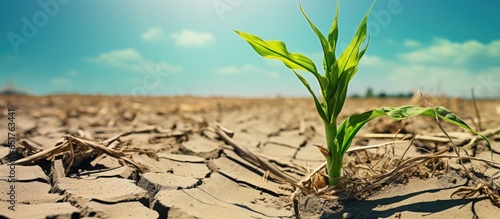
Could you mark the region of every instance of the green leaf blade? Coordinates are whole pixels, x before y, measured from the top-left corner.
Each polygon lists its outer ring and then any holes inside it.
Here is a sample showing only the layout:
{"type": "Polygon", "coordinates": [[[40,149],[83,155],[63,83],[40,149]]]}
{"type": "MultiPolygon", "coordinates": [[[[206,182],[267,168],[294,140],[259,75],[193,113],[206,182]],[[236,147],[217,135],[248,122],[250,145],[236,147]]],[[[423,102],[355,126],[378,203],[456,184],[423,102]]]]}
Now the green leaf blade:
{"type": "Polygon", "coordinates": [[[340,1],[337,1],[336,12],[332,25],[328,34],[327,38],[332,50],[332,52],[334,56],[334,60],[336,59],[335,56],[335,52],[337,43],[338,35],[338,18],[340,7],[340,1]]]}
{"type": "Polygon", "coordinates": [[[400,120],[419,115],[421,115],[435,118],[437,116],[447,122],[458,126],[479,136],[485,140],[491,151],[491,145],[488,138],[474,130],[463,121],[450,111],[443,107],[437,107],[433,108],[427,107],[403,106],[401,107],[383,107],[360,114],[352,115],[342,122],[338,129],[337,140],[343,154],[347,151],[354,137],[357,133],[366,123],[375,118],[382,116],[387,116],[395,120],[400,120]]]}
{"type": "Polygon", "coordinates": [[[296,70],[304,70],[313,73],[317,77],[318,73],[316,67],[312,61],[307,57],[299,53],[290,53],[287,49],[285,43],[278,41],[271,40],[265,41],[258,37],[254,35],[235,30],[236,33],[243,39],[252,46],[253,49],[260,55],[266,58],[277,59],[281,60],[289,69],[296,70]]]}
{"type": "MultiPolygon", "coordinates": [[[[360,52],[361,45],[365,41],[367,34],[367,19],[373,5],[372,5],[362,20],[354,36],[349,44],[342,54],[340,55],[339,60],[339,64],[340,74],[343,74],[345,69],[348,69],[355,66],[358,66],[359,61],[366,50],[367,46],[360,52]]],[[[356,73],[356,70],[349,75],[349,82],[353,78],[356,73]]]]}
{"type": "Polygon", "coordinates": [[[315,94],[312,90],[306,79],[301,75],[295,71],[293,70],[292,70],[299,79],[307,89],[313,98],[315,103],[316,108],[318,113],[324,122],[328,122],[328,118],[326,116],[325,111],[322,104],[320,103],[315,94]]]}
{"type": "Polygon", "coordinates": [[[334,57],[334,54],[331,48],[330,44],[325,37],[319,30],[312,22],[309,18],[308,18],[299,1],[299,6],[300,10],[305,18],[309,24],[314,33],[315,33],[321,44],[324,56],[324,65],[325,75],[328,77],[331,65],[332,65],[334,57]]]}
{"type": "Polygon", "coordinates": [[[336,99],[336,103],[332,103],[333,107],[333,112],[336,118],[338,116],[343,108],[345,101],[347,97],[347,93],[349,81],[351,80],[351,76],[357,71],[357,66],[353,66],[345,71],[339,78],[337,88],[335,92],[336,99]]]}

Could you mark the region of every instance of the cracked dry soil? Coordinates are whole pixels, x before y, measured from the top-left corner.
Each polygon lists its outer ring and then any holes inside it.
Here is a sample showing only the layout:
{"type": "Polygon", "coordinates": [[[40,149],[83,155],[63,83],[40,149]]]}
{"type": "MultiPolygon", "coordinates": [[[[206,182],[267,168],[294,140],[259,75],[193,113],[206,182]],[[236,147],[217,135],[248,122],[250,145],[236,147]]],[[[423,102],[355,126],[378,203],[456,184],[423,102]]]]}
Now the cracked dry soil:
{"type": "MultiPolygon", "coordinates": [[[[8,102],[16,108],[16,151],[19,158],[28,158],[47,150],[56,150],[51,156],[29,161],[15,167],[15,211],[9,210],[10,199],[8,195],[9,151],[6,132],[0,134],[0,189],[0,218],[412,218],[426,216],[430,218],[498,218],[500,210],[481,195],[463,199],[449,197],[457,188],[469,182],[460,174],[460,166],[452,158],[445,161],[450,168],[433,175],[418,174],[378,188],[363,199],[335,200],[303,194],[298,202],[298,215],[294,210],[290,197],[294,189],[288,184],[265,177],[267,172],[243,158],[211,129],[211,123],[216,122],[231,130],[233,140],[257,156],[268,161],[280,170],[297,179],[301,179],[310,171],[323,163],[324,159],[314,144],[324,144],[323,126],[310,99],[281,98],[267,99],[173,97],[129,97],[57,95],[40,97],[28,96],[2,96],[0,103],[0,120],[5,122],[8,102]],[[94,148],[79,148],[85,141],[102,145],[122,156],[117,157],[94,148]],[[62,141],[74,138],[69,151],[56,151],[58,147],[62,148],[62,141]]],[[[404,123],[381,120],[374,121],[361,131],[353,145],[371,145],[391,141],[391,138],[362,136],[375,133],[439,133],[437,126],[430,120],[419,118],[404,123]]],[[[409,99],[348,99],[344,116],[380,106],[396,106],[410,104],[409,99]]],[[[362,174],[362,164],[372,162],[367,158],[385,155],[388,149],[379,148],[346,154],[345,170],[362,174]]],[[[452,109],[469,123],[476,118],[471,101],[435,98],[430,101],[452,109]]],[[[479,101],[484,128],[498,126],[500,101],[479,101]]],[[[417,156],[445,145],[431,141],[421,140],[408,150],[406,157],[417,156]]],[[[485,177],[498,185],[499,169],[479,163],[468,163],[485,177]]],[[[489,158],[489,151],[476,147],[467,149],[477,157],[489,158]]],[[[499,150],[500,136],[496,133],[491,138],[494,149],[499,150]]],[[[407,148],[403,146],[392,148],[395,157],[407,148]]],[[[446,129],[458,136],[464,132],[451,126],[446,129]]],[[[494,153],[494,161],[500,161],[498,153],[494,153]]]]}

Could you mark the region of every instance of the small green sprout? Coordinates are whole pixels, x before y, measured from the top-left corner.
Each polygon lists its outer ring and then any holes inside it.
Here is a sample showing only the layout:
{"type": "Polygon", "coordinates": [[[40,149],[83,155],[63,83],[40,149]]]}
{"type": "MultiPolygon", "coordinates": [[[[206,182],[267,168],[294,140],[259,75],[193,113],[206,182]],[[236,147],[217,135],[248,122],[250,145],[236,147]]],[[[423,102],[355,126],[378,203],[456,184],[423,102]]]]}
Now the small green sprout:
{"type": "Polygon", "coordinates": [[[466,123],[444,107],[419,107],[413,106],[391,107],[383,107],[360,114],[351,115],[337,127],[337,119],[342,110],[347,94],[348,85],[357,72],[359,62],[368,47],[368,43],[362,48],[367,35],[367,20],[371,7],[367,12],[350,43],[337,59],[335,54],[337,45],[339,4],[338,3],[333,23],[326,38],[309,19],[299,3],[300,10],[319,40],[323,50],[323,66],[324,74],[320,74],[312,60],[302,54],[289,52],[284,42],[273,40],[265,41],[254,35],[234,30],[238,35],[250,44],[253,49],[260,55],[266,58],[281,60],[299,79],[304,85],[312,96],[318,113],[324,123],[327,148],[320,148],[321,153],[325,156],[327,163],[327,170],[330,186],[338,183],[337,178],[341,176],[344,155],[350,146],[353,139],[357,133],[368,121],[381,116],[388,116],[396,121],[418,115],[422,115],[437,118],[461,127],[483,138],[491,149],[489,139],[470,128],[466,123]],[[313,74],[320,86],[321,103],[304,77],[295,70],[302,70],[313,74]]]}

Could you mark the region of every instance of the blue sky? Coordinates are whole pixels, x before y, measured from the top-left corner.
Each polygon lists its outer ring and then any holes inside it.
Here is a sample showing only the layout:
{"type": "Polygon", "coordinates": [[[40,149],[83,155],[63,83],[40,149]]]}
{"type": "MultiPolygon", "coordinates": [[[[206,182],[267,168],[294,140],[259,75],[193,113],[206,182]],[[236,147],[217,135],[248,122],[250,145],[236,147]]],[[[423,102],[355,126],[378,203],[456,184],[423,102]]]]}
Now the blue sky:
{"type": "MultiPolygon", "coordinates": [[[[321,66],[321,47],[299,10],[297,0],[196,0],[130,1],[113,0],[101,1],[53,0],[25,1],[6,0],[0,3],[0,15],[3,22],[0,28],[0,87],[13,85],[39,95],[58,93],[104,94],[183,95],[187,94],[207,96],[214,95],[256,97],[293,96],[308,96],[307,91],[296,77],[280,61],[261,59],[233,30],[239,30],[257,35],[266,40],[272,39],[284,41],[290,51],[304,53],[321,66]]],[[[499,1],[480,3],[468,0],[380,0],[375,3],[368,21],[370,46],[350,87],[350,93],[364,94],[368,86],[376,92],[405,92],[419,89],[425,93],[468,97],[473,87],[480,96],[500,97],[500,30],[498,14],[499,1]]],[[[339,27],[339,51],[343,50],[372,2],[366,1],[343,0],[340,4],[339,27]]],[[[302,0],[304,9],[322,32],[328,32],[335,11],[336,1],[318,0],[302,0]]],[[[315,84],[310,75],[304,72],[311,84],[315,84]]]]}

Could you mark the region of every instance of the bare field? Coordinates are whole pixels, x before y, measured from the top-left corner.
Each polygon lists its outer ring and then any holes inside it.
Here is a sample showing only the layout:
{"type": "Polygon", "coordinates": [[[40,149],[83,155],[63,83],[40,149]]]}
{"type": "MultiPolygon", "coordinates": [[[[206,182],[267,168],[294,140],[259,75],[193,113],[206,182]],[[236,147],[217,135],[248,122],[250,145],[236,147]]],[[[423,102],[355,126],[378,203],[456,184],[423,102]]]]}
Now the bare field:
{"type": "MultiPolygon", "coordinates": [[[[490,162],[491,154],[484,141],[454,126],[442,124],[454,144],[463,149],[460,153],[468,158],[461,165],[447,136],[442,133],[434,119],[416,117],[400,122],[380,118],[370,122],[358,135],[344,161],[344,179],[340,189],[324,187],[321,171],[299,186],[295,185],[325,161],[316,146],[325,144],[323,126],[311,99],[283,98],[268,99],[176,97],[141,97],[56,95],[43,97],[25,96],[1,96],[0,159],[0,181],[1,187],[0,217],[15,218],[207,218],[412,218],[426,216],[430,218],[497,218],[500,213],[499,178],[500,165],[490,162]],[[10,154],[8,139],[8,105],[15,107],[15,154],[10,154]],[[360,150],[355,148],[381,144],[386,146],[360,150]],[[13,177],[10,162],[12,157],[17,160],[13,177]],[[14,190],[10,186],[12,177],[16,180],[14,190]],[[15,196],[4,195],[13,191],[15,196]]],[[[493,161],[500,162],[500,100],[477,100],[477,113],[473,101],[467,100],[429,97],[426,102],[420,98],[408,99],[347,99],[341,118],[377,107],[411,105],[447,107],[476,130],[480,130],[491,139],[493,150],[493,161]]]]}

